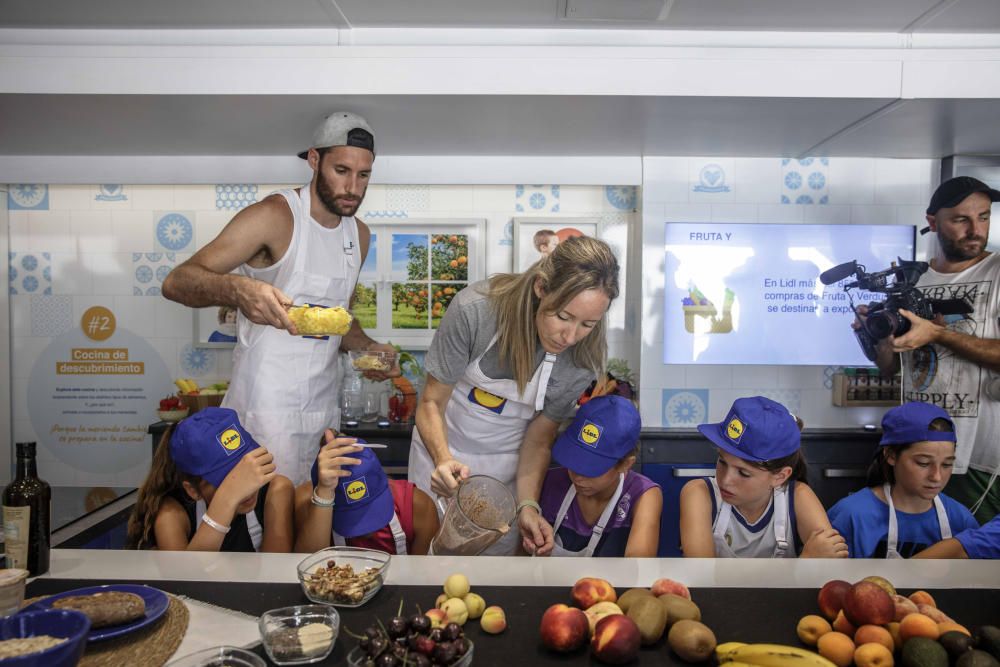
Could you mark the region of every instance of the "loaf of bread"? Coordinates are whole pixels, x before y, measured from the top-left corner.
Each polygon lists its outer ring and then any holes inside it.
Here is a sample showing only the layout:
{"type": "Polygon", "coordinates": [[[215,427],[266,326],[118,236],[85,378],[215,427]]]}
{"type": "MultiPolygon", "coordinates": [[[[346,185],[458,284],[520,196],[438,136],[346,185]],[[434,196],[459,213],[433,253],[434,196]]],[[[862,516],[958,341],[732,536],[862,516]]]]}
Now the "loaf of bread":
{"type": "Polygon", "coordinates": [[[87,595],[70,596],[58,599],[52,603],[52,607],[58,609],[70,609],[83,612],[90,619],[92,628],[120,625],[142,618],[145,614],[145,604],[143,598],[133,593],[114,591],[108,591],[87,595]]]}

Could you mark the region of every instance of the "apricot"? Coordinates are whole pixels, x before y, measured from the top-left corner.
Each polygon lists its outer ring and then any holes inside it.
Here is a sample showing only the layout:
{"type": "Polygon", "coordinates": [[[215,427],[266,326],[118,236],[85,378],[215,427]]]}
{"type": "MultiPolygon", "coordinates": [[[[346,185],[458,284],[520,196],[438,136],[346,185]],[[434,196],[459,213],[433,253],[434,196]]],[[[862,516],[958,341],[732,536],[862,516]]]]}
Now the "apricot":
{"type": "Polygon", "coordinates": [[[899,631],[900,622],[891,622],[885,626],[892,637],[895,650],[898,651],[902,649],[902,640],[899,631]]]}
{"type": "Polygon", "coordinates": [[[808,615],[801,618],[798,623],[796,628],[796,632],[800,640],[805,644],[809,646],[815,646],[819,638],[825,634],[833,631],[829,622],[824,618],[818,615],[808,615]]]}
{"type": "Polygon", "coordinates": [[[928,592],[921,590],[912,593],[908,598],[917,605],[925,604],[936,607],[936,603],[933,597],[928,592]]]}
{"type": "Polygon", "coordinates": [[[857,629],[846,617],[842,609],[838,613],[832,624],[833,630],[846,635],[849,637],[853,637],[857,629]]]}
{"type": "Polygon", "coordinates": [[[942,635],[950,631],[957,631],[965,634],[971,637],[971,632],[964,626],[954,621],[938,622],[939,635],[942,635]]]}
{"type": "Polygon", "coordinates": [[[870,624],[859,627],[855,633],[854,638],[855,644],[860,648],[863,644],[875,643],[880,644],[886,647],[890,653],[895,650],[895,641],[890,631],[884,627],[870,624]]]}
{"type": "Polygon", "coordinates": [[[859,645],[854,653],[853,659],[856,667],[893,667],[894,663],[893,651],[882,644],[877,642],[872,642],[859,645]]]}
{"type": "Polygon", "coordinates": [[[817,643],[817,649],[819,654],[832,662],[839,667],[848,667],[852,664],[854,657],[855,646],[850,636],[843,633],[834,631],[823,635],[819,639],[817,643]]]}
{"type": "Polygon", "coordinates": [[[925,637],[932,640],[936,640],[940,634],[937,623],[931,618],[921,613],[908,614],[900,623],[899,630],[901,640],[904,645],[911,637],[925,637]]]}

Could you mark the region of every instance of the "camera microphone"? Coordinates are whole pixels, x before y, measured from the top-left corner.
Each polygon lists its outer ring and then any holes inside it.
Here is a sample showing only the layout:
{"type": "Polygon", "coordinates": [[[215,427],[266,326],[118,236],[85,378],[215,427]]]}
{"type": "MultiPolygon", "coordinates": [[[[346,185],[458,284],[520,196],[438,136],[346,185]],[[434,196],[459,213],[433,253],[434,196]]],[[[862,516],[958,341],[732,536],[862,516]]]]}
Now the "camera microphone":
{"type": "Polygon", "coordinates": [[[825,285],[830,285],[838,282],[856,273],[857,269],[857,261],[851,261],[833,267],[820,274],[820,281],[825,285]]]}

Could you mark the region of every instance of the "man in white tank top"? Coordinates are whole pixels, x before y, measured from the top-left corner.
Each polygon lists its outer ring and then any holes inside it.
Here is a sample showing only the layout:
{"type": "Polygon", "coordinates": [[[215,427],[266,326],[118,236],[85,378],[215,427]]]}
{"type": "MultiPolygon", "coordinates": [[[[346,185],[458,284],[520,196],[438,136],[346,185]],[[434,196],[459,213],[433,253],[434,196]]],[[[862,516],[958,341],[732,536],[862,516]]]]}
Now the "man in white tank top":
{"type": "MultiPolygon", "coordinates": [[[[370,229],[353,217],[365,195],[375,155],[373,131],[362,117],[346,112],[334,112],[315,131],[311,148],[299,154],[315,173],[307,186],[274,194],[240,211],[217,237],[169,274],[163,285],[163,296],[191,307],[232,306],[239,310],[233,377],[223,405],[236,410],[248,431],[274,454],[277,470],[297,484],[306,480],[325,428],[339,428],[337,359],[339,350],[393,349],[370,339],[355,320],[344,337],[300,337],[287,314],[288,306],[306,304],[348,308],[370,242],[370,229]]],[[[368,373],[374,380],[400,373],[395,369],[387,373],[368,373]]]]}

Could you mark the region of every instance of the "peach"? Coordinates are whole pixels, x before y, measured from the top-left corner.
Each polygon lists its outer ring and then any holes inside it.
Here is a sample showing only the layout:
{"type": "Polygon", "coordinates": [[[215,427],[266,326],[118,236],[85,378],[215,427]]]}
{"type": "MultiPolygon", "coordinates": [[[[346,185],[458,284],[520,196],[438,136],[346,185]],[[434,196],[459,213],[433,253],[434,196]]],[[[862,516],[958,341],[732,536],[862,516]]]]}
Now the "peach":
{"type": "Polygon", "coordinates": [[[846,617],[842,609],[841,610],[832,624],[833,629],[850,637],[853,637],[857,628],[846,617]]]}
{"type": "Polygon", "coordinates": [[[450,598],[440,608],[445,614],[449,623],[454,622],[461,626],[467,622],[469,614],[466,604],[461,598],[450,598]]]}
{"type": "Polygon", "coordinates": [[[665,594],[675,594],[690,600],[691,596],[690,592],[686,585],[668,578],[662,578],[657,580],[652,584],[651,591],[653,595],[658,597],[665,594]]]}
{"type": "Polygon", "coordinates": [[[468,593],[463,599],[468,610],[469,618],[474,620],[480,618],[483,614],[486,607],[485,601],[480,595],[473,593],[468,593]]]}
{"type": "Polygon", "coordinates": [[[818,605],[821,611],[826,618],[831,621],[837,618],[838,613],[843,607],[843,600],[844,594],[850,589],[851,584],[842,580],[830,580],[819,591],[817,599],[818,605]]]}
{"type": "Polygon", "coordinates": [[[607,581],[603,579],[586,577],[579,580],[574,584],[571,592],[571,596],[575,604],[579,607],[584,610],[597,603],[602,601],[617,602],[617,594],[613,586],[607,581]]]}
{"type": "MultiPolygon", "coordinates": [[[[483,612],[480,619],[480,624],[483,631],[492,634],[498,634],[506,630],[507,624],[504,610],[500,607],[495,605],[486,608],[483,612]]],[[[567,609],[574,609],[568,606],[567,609]]]]}
{"type": "Polygon", "coordinates": [[[439,609],[449,598],[448,594],[442,593],[437,597],[434,606],[439,609]]]}
{"type": "Polygon", "coordinates": [[[558,652],[571,652],[581,647],[588,638],[589,630],[588,618],[582,610],[563,604],[556,604],[549,607],[542,616],[540,627],[541,642],[548,648],[558,652]]]}
{"type": "Polygon", "coordinates": [[[844,614],[853,625],[858,626],[866,624],[883,625],[893,621],[895,617],[895,604],[891,596],[879,585],[870,581],[863,580],[853,585],[844,595],[844,614]]]}
{"type": "Polygon", "coordinates": [[[862,580],[874,582],[881,587],[891,596],[896,595],[896,590],[892,584],[886,578],[879,576],[867,576],[862,580]]]}
{"type": "Polygon", "coordinates": [[[902,640],[899,632],[900,622],[891,622],[885,626],[892,637],[894,644],[894,650],[898,651],[902,649],[902,640]]]}
{"type": "Polygon", "coordinates": [[[591,650],[595,657],[600,661],[611,664],[623,664],[634,660],[638,655],[641,642],[641,636],[637,624],[627,616],[619,614],[604,617],[596,625],[591,642],[591,650]]]}
{"type": "Polygon", "coordinates": [[[446,613],[441,608],[435,608],[425,611],[424,615],[431,619],[432,628],[439,627],[444,627],[448,622],[446,613]]]}
{"type": "Polygon", "coordinates": [[[832,662],[839,667],[848,667],[852,664],[854,657],[855,645],[851,638],[845,634],[834,631],[826,634],[820,637],[817,643],[817,650],[819,654],[832,662]]]}
{"type": "Polygon", "coordinates": [[[809,646],[815,646],[819,638],[823,635],[833,630],[830,624],[824,617],[816,615],[808,615],[801,618],[797,624],[796,631],[799,638],[803,643],[809,646]]]}
{"type": "Polygon", "coordinates": [[[860,647],[865,644],[874,643],[882,644],[891,652],[895,650],[895,641],[890,631],[884,627],[873,625],[862,625],[855,633],[853,638],[856,645],[860,647]]]}
{"type": "Polygon", "coordinates": [[[593,635],[597,622],[605,616],[623,614],[622,610],[614,602],[600,602],[590,607],[584,612],[588,620],[590,634],[593,635]]]}
{"type": "Polygon", "coordinates": [[[854,653],[853,660],[857,667],[893,667],[894,663],[893,650],[878,642],[872,643],[865,643],[857,647],[854,653]]]}
{"type": "Polygon", "coordinates": [[[912,593],[909,597],[909,599],[916,604],[925,604],[936,607],[936,603],[933,597],[928,592],[921,590],[912,593]]]}
{"type": "Polygon", "coordinates": [[[921,603],[917,605],[919,613],[929,617],[938,623],[951,621],[953,620],[935,606],[921,603]]]}
{"type": "Polygon", "coordinates": [[[921,613],[914,613],[906,616],[900,623],[899,632],[902,643],[905,644],[907,640],[913,637],[925,637],[933,640],[937,639],[940,633],[938,627],[937,622],[928,616],[921,613]]]}
{"type": "Polygon", "coordinates": [[[964,626],[954,621],[938,622],[939,635],[942,635],[947,632],[952,631],[957,631],[965,634],[971,637],[971,632],[964,626]]]}
{"type": "Polygon", "coordinates": [[[916,604],[908,598],[901,595],[897,594],[893,596],[895,607],[895,621],[901,621],[904,617],[910,613],[915,613],[919,611],[916,604]]]}
{"type": "Polygon", "coordinates": [[[462,598],[470,592],[470,584],[468,578],[462,574],[453,574],[447,578],[444,584],[444,592],[450,598],[462,598]]]}

